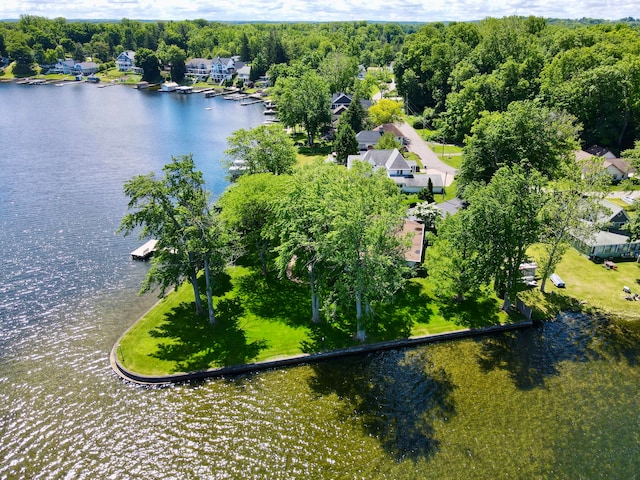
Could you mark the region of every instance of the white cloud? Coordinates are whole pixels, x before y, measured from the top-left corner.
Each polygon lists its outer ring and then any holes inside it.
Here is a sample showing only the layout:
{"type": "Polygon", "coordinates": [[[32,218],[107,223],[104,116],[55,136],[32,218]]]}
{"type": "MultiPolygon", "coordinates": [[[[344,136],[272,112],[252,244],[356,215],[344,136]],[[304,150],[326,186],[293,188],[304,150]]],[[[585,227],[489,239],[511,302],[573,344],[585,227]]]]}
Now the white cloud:
{"type": "Polygon", "coordinates": [[[531,15],[561,18],[579,18],[586,17],[610,19],[640,16],[637,0],[578,0],[561,2],[556,0],[436,0],[355,0],[348,2],[341,0],[275,0],[271,2],[259,2],[246,0],[224,1],[191,0],[187,2],[177,2],[173,0],[78,0],[74,2],[53,2],[49,0],[3,0],[0,9],[0,19],[16,18],[24,14],[43,16],[50,18],[63,17],[70,19],[153,19],[176,20],[201,18],[218,21],[237,20],[274,21],[343,21],[363,20],[384,21],[412,21],[423,22],[452,20],[461,21],[482,19],[489,16],[500,17],[511,15],[531,15]]]}

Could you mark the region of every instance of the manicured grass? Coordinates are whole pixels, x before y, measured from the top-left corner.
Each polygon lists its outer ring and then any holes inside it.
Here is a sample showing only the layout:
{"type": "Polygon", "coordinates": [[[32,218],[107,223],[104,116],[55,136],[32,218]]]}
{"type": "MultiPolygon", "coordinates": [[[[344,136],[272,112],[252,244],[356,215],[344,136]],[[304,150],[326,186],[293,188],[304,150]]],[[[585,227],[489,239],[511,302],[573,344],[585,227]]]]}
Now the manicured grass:
{"type": "Polygon", "coordinates": [[[266,281],[259,273],[244,267],[233,267],[228,270],[229,277],[222,280],[223,290],[215,299],[216,325],[210,325],[206,317],[196,315],[193,303],[193,290],[187,282],[162,300],[131,328],[121,339],[117,351],[120,360],[125,367],[139,373],[154,375],[192,371],[275,358],[303,353],[301,346],[308,337],[306,298],[306,290],[293,282],[266,281]]]}
{"type": "MultiPolygon", "coordinates": [[[[348,347],[359,344],[354,335],[357,326],[352,312],[344,312],[315,325],[310,320],[310,305],[308,286],[272,276],[265,277],[253,268],[237,266],[228,269],[228,275],[218,280],[219,288],[215,296],[216,324],[210,325],[207,318],[195,314],[192,287],[186,283],[155,306],[123,336],[116,350],[119,359],[126,368],[141,374],[158,375],[194,371],[348,347]]],[[[424,278],[410,279],[403,291],[398,293],[393,304],[377,308],[374,317],[367,324],[367,342],[373,342],[418,336],[492,324],[508,321],[507,315],[500,311],[498,299],[487,296],[460,304],[436,298],[433,286],[424,278]]]]}
{"type": "MultiPolygon", "coordinates": [[[[635,319],[640,318],[640,302],[625,300],[624,286],[630,287],[631,291],[640,293],[640,264],[633,261],[617,262],[618,270],[610,270],[589,260],[574,249],[569,249],[555,272],[566,282],[566,288],[557,288],[548,280],[545,287],[548,296],[556,297],[552,303],[570,305],[574,308],[580,308],[585,309],[594,308],[602,312],[625,318],[635,319]]],[[[541,299],[538,295],[538,299],[547,309],[551,306],[548,300],[541,299]]],[[[532,248],[531,255],[535,258],[539,258],[536,254],[536,249],[532,248]]]]}
{"type": "Polygon", "coordinates": [[[309,154],[297,153],[297,165],[304,165],[311,164],[318,161],[324,161],[327,157],[327,155],[319,155],[309,154]]]}
{"type": "Polygon", "coordinates": [[[445,187],[445,192],[444,196],[441,194],[434,194],[434,198],[436,202],[440,203],[451,200],[456,197],[457,193],[456,183],[455,179],[450,185],[445,187]]]}
{"type": "Polygon", "coordinates": [[[439,156],[456,155],[461,155],[463,151],[462,147],[456,145],[446,144],[444,146],[440,143],[432,142],[428,142],[429,146],[432,150],[435,153],[439,156]]]}

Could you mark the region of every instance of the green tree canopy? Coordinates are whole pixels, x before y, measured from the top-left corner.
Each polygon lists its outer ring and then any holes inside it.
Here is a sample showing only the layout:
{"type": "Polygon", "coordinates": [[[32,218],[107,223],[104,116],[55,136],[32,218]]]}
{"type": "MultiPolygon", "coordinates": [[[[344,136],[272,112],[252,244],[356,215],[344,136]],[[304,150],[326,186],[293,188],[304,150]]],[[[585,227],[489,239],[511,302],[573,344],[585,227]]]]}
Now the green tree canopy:
{"type": "Polygon", "coordinates": [[[401,118],[402,114],[402,104],[396,101],[382,98],[369,108],[369,116],[372,123],[377,126],[388,123],[393,123],[401,118]]]}
{"type": "Polygon", "coordinates": [[[160,73],[160,65],[159,60],[155,52],[147,48],[141,48],[136,51],[135,60],[136,66],[143,69],[143,74],[142,79],[146,81],[153,82],[157,81],[161,78],[160,73]]]}
{"type": "Polygon", "coordinates": [[[246,254],[259,256],[263,274],[267,274],[269,256],[273,248],[277,245],[278,237],[274,226],[276,222],[276,208],[285,196],[288,183],[286,176],[276,176],[270,173],[257,173],[253,175],[242,175],[236,182],[225,190],[217,203],[221,210],[220,218],[228,230],[235,231],[246,254]]]}
{"type": "Polygon", "coordinates": [[[334,142],[334,150],[336,154],[336,159],[338,163],[345,164],[349,155],[353,155],[358,153],[358,142],[356,138],[356,134],[348,123],[339,121],[334,142]]]}
{"type": "Polygon", "coordinates": [[[309,145],[313,145],[315,137],[323,127],[328,126],[331,120],[329,85],[315,71],[306,71],[300,78],[288,77],[279,79],[274,90],[274,97],[278,105],[280,119],[284,125],[294,128],[299,124],[305,129],[309,145]]]}
{"type": "Polygon", "coordinates": [[[154,285],[159,285],[161,297],[170,288],[179,286],[186,278],[193,287],[196,310],[199,314],[203,312],[197,276],[201,268],[205,270],[209,318],[212,323],[215,319],[211,294],[212,275],[220,271],[226,263],[228,251],[221,228],[215,213],[209,206],[208,193],[204,188],[204,180],[201,172],[197,171],[191,155],[184,155],[180,157],[172,157],[172,162],[163,167],[164,175],[159,178],[152,174],[135,176],[124,184],[124,193],[129,199],[128,207],[130,212],[125,215],[118,230],[126,235],[139,231],[139,238],[154,238],[158,240],[151,267],[145,279],[141,292],[149,291],[154,285]]]}
{"type": "Polygon", "coordinates": [[[543,199],[543,177],[535,170],[526,170],[518,165],[501,167],[486,186],[474,187],[468,196],[470,204],[465,211],[466,226],[470,231],[475,241],[478,271],[485,282],[493,281],[494,288],[499,296],[504,296],[506,309],[510,308],[510,299],[514,298],[519,284],[520,276],[519,266],[526,258],[526,251],[540,236],[540,211],[543,199]]]}
{"type": "Polygon", "coordinates": [[[246,173],[250,174],[259,173],[270,173],[277,175],[291,173],[296,161],[296,149],[289,135],[278,125],[262,125],[249,130],[243,129],[237,130],[227,139],[228,147],[224,154],[228,157],[227,164],[229,165],[235,160],[239,159],[245,161],[246,173]]]}
{"type": "Polygon", "coordinates": [[[527,171],[534,169],[549,177],[555,176],[561,163],[572,161],[577,144],[578,129],[572,117],[554,112],[537,101],[512,102],[506,112],[484,112],[472,129],[472,134],[466,141],[463,160],[458,177],[458,187],[463,196],[465,187],[475,182],[488,183],[497,170],[503,166],[519,165],[527,171]]]}

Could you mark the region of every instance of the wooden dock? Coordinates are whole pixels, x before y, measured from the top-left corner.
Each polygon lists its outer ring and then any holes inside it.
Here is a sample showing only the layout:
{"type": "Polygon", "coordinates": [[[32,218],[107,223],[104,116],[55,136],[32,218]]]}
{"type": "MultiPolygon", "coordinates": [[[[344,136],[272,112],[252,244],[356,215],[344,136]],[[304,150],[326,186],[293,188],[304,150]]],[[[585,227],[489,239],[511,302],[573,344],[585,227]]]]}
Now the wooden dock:
{"type": "Polygon", "coordinates": [[[154,253],[157,242],[155,239],[151,239],[143,245],[130,253],[132,260],[136,260],[145,261],[149,259],[154,253]]]}

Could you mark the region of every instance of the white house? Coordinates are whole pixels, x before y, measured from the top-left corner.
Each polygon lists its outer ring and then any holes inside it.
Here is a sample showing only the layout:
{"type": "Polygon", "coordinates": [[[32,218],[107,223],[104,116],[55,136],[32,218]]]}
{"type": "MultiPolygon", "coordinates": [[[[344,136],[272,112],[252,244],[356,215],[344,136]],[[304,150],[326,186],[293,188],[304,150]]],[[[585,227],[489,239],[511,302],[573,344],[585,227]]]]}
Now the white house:
{"type": "Polygon", "coordinates": [[[210,77],[212,65],[213,61],[210,59],[198,58],[194,58],[190,60],[185,64],[186,73],[185,71],[186,76],[200,80],[206,80],[210,77]]]}
{"type": "Polygon", "coordinates": [[[128,51],[124,51],[119,54],[115,61],[116,66],[118,71],[127,72],[131,72],[140,74],[143,73],[143,69],[135,66],[135,52],[130,50],[128,51]]]}
{"type": "Polygon", "coordinates": [[[251,70],[251,66],[249,65],[245,65],[238,69],[237,73],[238,79],[239,79],[245,83],[250,81],[251,70]]]}
{"type": "Polygon", "coordinates": [[[423,174],[416,174],[417,167],[414,162],[409,163],[396,148],[392,150],[369,150],[359,155],[349,155],[347,159],[347,169],[352,168],[354,162],[361,161],[371,164],[374,170],[384,169],[389,177],[400,187],[403,192],[410,193],[417,193],[428,187],[430,179],[433,193],[442,193],[444,188],[442,177],[436,174],[431,175],[423,174]]]}
{"type": "Polygon", "coordinates": [[[612,152],[601,147],[593,146],[586,151],[580,150],[575,152],[575,156],[578,163],[582,160],[598,157],[602,159],[602,167],[604,172],[615,182],[623,180],[629,177],[632,172],[632,168],[630,164],[624,160],[615,156],[612,152]]]}
{"type": "Polygon", "coordinates": [[[232,80],[237,71],[243,67],[244,63],[239,61],[239,57],[224,58],[218,57],[212,60],[210,73],[212,81],[220,83],[228,80],[232,80]]]}

